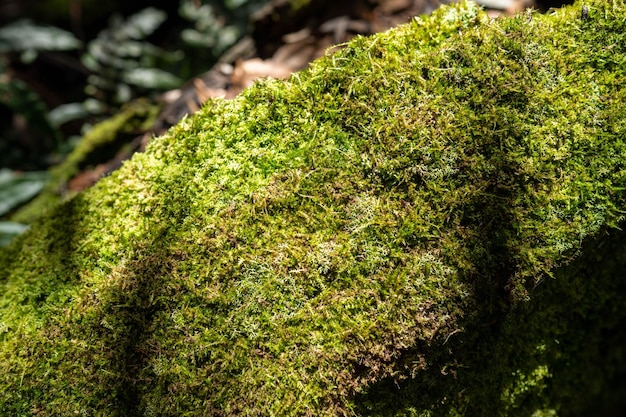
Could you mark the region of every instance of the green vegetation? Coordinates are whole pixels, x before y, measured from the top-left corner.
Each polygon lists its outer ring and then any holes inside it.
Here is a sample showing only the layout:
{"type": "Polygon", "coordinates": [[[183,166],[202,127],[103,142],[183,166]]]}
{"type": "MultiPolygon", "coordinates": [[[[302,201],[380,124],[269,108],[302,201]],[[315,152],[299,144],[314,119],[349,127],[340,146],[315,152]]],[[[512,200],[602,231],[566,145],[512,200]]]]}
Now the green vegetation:
{"type": "Polygon", "coordinates": [[[160,93],[182,86],[184,82],[212,68],[226,51],[252,31],[252,14],[267,4],[267,0],[183,0],[160,3],[163,10],[140,5],[149,1],[132,2],[116,1],[103,2],[85,1],[78,8],[69,0],[43,0],[29,6],[19,5],[7,8],[7,13],[0,21],[22,18],[0,26],[0,166],[18,171],[46,170],[66,157],[76,139],[92,126],[118,113],[124,104],[142,98],[154,101],[160,93]]]}
{"type": "Polygon", "coordinates": [[[128,142],[128,138],[149,129],[156,119],[159,109],[158,105],[149,104],[146,100],[139,99],[125,105],[120,112],[114,116],[97,124],[84,135],[76,146],[63,162],[50,170],[50,177],[42,191],[36,198],[21,208],[10,219],[14,221],[30,224],[59,203],[72,197],[73,193],[67,190],[67,183],[83,169],[92,165],[106,156],[113,157],[122,145],[128,142]]]}
{"type": "MultiPolygon", "coordinates": [[[[48,177],[46,172],[33,172],[22,174],[17,174],[7,169],[0,169],[0,216],[2,216],[29,200],[39,193],[44,186],[48,177]]],[[[15,222],[5,221],[0,221],[0,247],[9,244],[12,238],[26,230],[27,226],[15,222]]]]}
{"type": "Polygon", "coordinates": [[[0,408],[6,416],[85,415],[89,416],[326,415],[512,416],[597,415],[623,394],[626,369],[626,283],[623,279],[626,239],[618,227],[625,215],[626,9],[622,1],[604,2],[588,2],[588,19],[581,19],[581,3],[549,15],[530,14],[492,21],[471,2],[448,7],[389,32],[356,40],[284,82],[270,81],[257,84],[232,101],[213,100],[198,115],[184,120],[93,188],[58,206],[0,254],[0,408]]]}
{"type": "MultiPolygon", "coordinates": [[[[0,27],[0,165],[15,172],[6,172],[6,176],[20,179],[8,182],[0,180],[0,199],[8,209],[0,211],[0,245],[6,245],[32,222],[60,201],[69,197],[67,182],[83,168],[106,161],[93,156],[105,148],[100,157],[113,156],[115,144],[122,146],[129,133],[140,134],[136,129],[141,121],[149,128],[159,105],[147,106],[145,100],[156,101],[156,93],[182,86],[183,81],[211,68],[225,50],[232,46],[248,32],[253,13],[265,4],[266,0],[228,0],[209,3],[187,0],[172,3],[166,11],[148,7],[124,17],[113,13],[107,27],[99,30],[94,22],[99,14],[110,15],[115,2],[104,7],[88,1],[85,9],[70,7],[65,0],[41,1],[28,11],[32,16],[63,21],[60,11],[81,10],[86,12],[84,24],[94,35],[89,41],[83,42],[67,30],[22,19],[0,27]],[[38,180],[31,184],[20,172],[48,170],[53,165],[51,179],[44,189],[38,180]],[[189,21],[180,27],[176,19],[189,21]],[[76,58],[80,49],[82,64],[76,58]],[[21,207],[36,195],[35,201],[21,207]]],[[[74,16],[73,32],[78,32],[79,20],[74,16]]]]}

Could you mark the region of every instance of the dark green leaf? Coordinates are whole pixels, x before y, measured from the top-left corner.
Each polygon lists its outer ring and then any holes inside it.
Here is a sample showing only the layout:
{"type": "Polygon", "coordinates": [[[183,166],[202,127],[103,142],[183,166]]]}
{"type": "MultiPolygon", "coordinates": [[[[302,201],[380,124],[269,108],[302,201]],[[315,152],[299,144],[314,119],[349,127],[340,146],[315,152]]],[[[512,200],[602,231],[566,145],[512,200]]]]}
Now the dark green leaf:
{"type": "Polygon", "coordinates": [[[169,89],[178,87],[182,84],[182,80],[172,74],[156,68],[138,68],[126,72],[124,75],[124,80],[130,84],[146,88],[155,89],[169,89]]]}
{"type": "Polygon", "coordinates": [[[49,112],[48,117],[52,125],[58,127],[69,121],[83,118],[89,115],[89,110],[88,112],[83,103],[67,103],[59,106],[49,112]]]}
{"type": "Polygon", "coordinates": [[[21,20],[0,28],[0,52],[18,51],[22,52],[29,51],[72,50],[80,48],[82,43],[71,33],[55,27],[41,26],[34,23],[28,20],[21,20]]]}
{"type": "Polygon", "coordinates": [[[37,195],[43,189],[47,177],[47,173],[43,172],[17,173],[3,168],[0,172],[0,216],[5,214],[15,208],[37,195]]]}
{"type": "Polygon", "coordinates": [[[124,23],[120,29],[128,38],[135,39],[142,39],[151,34],[166,20],[167,14],[160,10],[151,7],[143,10],[132,16],[124,23]]]}
{"type": "Polygon", "coordinates": [[[0,222],[0,247],[5,246],[9,244],[13,238],[24,232],[29,226],[18,223],[12,222],[0,222]]]}

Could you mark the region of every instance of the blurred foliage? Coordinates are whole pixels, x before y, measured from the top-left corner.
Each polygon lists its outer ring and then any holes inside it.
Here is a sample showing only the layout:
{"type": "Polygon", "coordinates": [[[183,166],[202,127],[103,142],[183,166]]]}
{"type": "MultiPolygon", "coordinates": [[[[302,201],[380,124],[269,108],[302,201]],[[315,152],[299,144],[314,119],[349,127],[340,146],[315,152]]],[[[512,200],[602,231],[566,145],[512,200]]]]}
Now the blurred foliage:
{"type": "Polygon", "coordinates": [[[28,20],[21,20],[0,28],[0,166],[24,169],[36,169],[46,165],[49,152],[59,145],[61,134],[50,120],[48,106],[33,89],[30,85],[9,71],[11,62],[16,60],[24,64],[33,64],[39,53],[47,51],[65,51],[78,49],[82,43],[70,33],[58,28],[34,24],[28,20]]]}
{"type": "Polygon", "coordinates": [[[7,77],[0,75],[0,166],[27,169],[40,168],[46,161],[47,153],[58,144],[60,133],[52,124],[48,116],[49,110],[47,106],[28,84],[20,80],[7,80],[7,77]]]}
{"type": "MultiPolygon", "coordinates": [[[[39,172],[17,173],[7,169],[0,169],[0,217],[5,215],[21,205],[25,202],[30,200],[42,190],[48,177],[47,172],[39,172]]],[[[4,221],[0,221],[0,246],[4,246],[10,242],[12,238],[26,230],[27,226],[19,223],[4,221]]]]}
{"type": "Polygon", "coordinates": [[[22,233],[29,228],[27,226],[19,223],[6,221],[0,221],[0,247],[8,245],[16,235],[17,236],[22,233]]]}
{"type": "Polygon", "coordinates": [[[81,48],[82,44],[73,34],[59,28],[39,25],[35,24],[28,19],[24,19],[10,24],[0,29],[0,53],[5,53],[15,51],[22,53],[21,57],[22,61],[29,63],[34,61],[39,51],[63,51],[81,48]]]}
{"type": "Polygon", "coordinates": [[[155,32],[167,18],[165,12],[152,8],[147,8],[125,19],[115,15],[111,20],[109,27],[102,31],[87,47],[87,53],[83,55],[82,63],[91,71],[86,89],[86,93],[102,102],[104,108],[108,105],[120,105],[142,93],[147,94],[151,90],[161,91],[180,86],[183,81],[173,74],[160,68],[183,57],[182,51],[168,52],[149,42],[147,38],[155,32]]]}
{"type": "Polygon", "coordinates": [[[43,187],[48,176],[45,172],[16,173],[7,169],[2,169],[0,172],[0,216],[4,215],[22,203],[29,200],[38,193],[43,187]]]}
{"type": "Polygon", "coordinates": [[[202,48],[209,48],[213,53],[217,57],[229,47],[233,45],[247,30],[250,15],[268,1],[259,0],[255,1],[237,0],[224,0],[215,4],[205,4],[192,0],[182,0],[179,9],[179,13],[183,18],[192,23],[193,27],[185,29],[181,32],[181,37],[184,42],[191,46],[202,48]]]}

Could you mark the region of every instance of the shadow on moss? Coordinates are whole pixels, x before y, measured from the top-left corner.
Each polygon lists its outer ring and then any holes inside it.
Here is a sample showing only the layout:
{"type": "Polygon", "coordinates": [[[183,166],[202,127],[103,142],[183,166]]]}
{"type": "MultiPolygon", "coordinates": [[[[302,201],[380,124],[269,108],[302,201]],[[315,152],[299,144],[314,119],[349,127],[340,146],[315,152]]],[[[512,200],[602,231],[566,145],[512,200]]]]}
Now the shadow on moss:
{"type": "MultiPolygon", "coordinates": [[[[617,416],[626,409],[623,393],[626,389],[626,336],[623,331],[626,326],[626,283],[624,276],[626,253],[626,235],[613,230],[610,235],[588,241],[583,247],[582,255],[568,266],[557,271],[555,277],[546,279],[532,290],[530,301],[520,304],[507,313],[495,318],[490,303],[477,302],[477,306],[489,306],[463,325],[464,331],[450,337],[439,352],[435,352],[426,360],[438,365],[426,370],[415,379],[399,382],[387,379],[372,386],[355,400],[358,415],[423,415],[440,416],[461,415],[500,416],[504,415],[527,416],[617,416]],[[440,404],[432,404],[433,393],[442,400],[440,404]],[[431,414],[421,414],[426,410],[431,414]]],[[[410,352],[402,361],[412,361],[410,352]]]]}

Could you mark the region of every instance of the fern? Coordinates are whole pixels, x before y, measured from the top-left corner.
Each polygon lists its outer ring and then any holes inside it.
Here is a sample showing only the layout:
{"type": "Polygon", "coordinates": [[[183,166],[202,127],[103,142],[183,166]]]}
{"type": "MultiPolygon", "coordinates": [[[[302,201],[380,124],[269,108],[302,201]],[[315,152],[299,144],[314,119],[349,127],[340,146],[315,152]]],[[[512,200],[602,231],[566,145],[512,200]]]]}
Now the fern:
{"type": "Polygon", "coordinates": [[[83,57],[83,64],[93,73],[88,77],[87,94],[106,104],[121,104],[139,96],[147,94],[149,90],[161,91],[177,87],[184,81],[171,73],[161,69],[166,64],[183,58],[181,53],[164,51],[147,40],[167,19],[166,13],[154,8],[147,8],[125,19],[114,15],[110,23],[87,47],[87,52],[83,57]]]}

